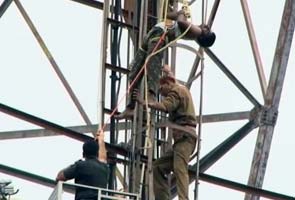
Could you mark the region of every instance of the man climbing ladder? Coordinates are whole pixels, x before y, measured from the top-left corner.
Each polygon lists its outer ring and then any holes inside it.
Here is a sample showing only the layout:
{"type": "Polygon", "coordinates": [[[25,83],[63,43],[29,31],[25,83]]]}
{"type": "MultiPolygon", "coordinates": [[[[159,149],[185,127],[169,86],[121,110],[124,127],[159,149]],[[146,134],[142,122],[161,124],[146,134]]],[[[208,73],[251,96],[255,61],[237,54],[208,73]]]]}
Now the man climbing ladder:
{"type": "MultiPolygon", "coordinates": [[[[188,188],[189,184],[188,167],[190,156],[195,149],[197,137],[195,128],[196,128],[197,123],[194,106],[190,92],[186,87],[176,82],[175,78],[172,76],[163,76],[160,80],[160,93],[164,98],[161,102],[153,101],[148,101],[148,107],[169,113],[169,121],[172,125],[167,125],[172,128],[173,132],[172,131],[174,142],[172,150],[167,152],[160,158],[153,162],[153,168],[154,190],[156,200],[169,200],[169,191],[167,175],[172,171],[173,171],[176,178],[176,183],[179,200],[188,200],[188,188]]],[[[134,93],[134,98],[141,104],[146,103],[141,99],[140,99],[138,94],[134,93]]]]}

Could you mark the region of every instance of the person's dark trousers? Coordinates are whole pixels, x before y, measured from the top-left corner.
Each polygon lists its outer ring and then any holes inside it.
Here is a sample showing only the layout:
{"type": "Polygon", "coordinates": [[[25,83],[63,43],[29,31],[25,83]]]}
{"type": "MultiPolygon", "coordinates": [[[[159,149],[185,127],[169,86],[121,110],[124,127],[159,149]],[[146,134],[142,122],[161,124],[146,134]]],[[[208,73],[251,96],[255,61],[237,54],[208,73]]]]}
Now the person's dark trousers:
{"type": "MultiPolygon", "coordinates": [[[[144,75],[144,70],[141,71],[141,74],[138,74],[144,65],[148,56],[152,54],[152,52],[158,50],[162,48],[165,44],[165,39],[158,44],[159,40],[163,33],[163,30],[157,27],[153,27],[145,37],[142,44],[142,47],[138,49],[134,58],[130,65],[130,70],[128,80],[130,85],[133,81],[134,83],[130,90],[129,95],[129,102],[126,107],[133,109],[135,106],[135,100],[132,99],[131,96],[134,90],[135,89],[139,89],[140,83],[144,75]],[[155,49],[156,45],[157,46],[156,50],[155,49]]],[[[157,97],[158,91],[159,80],[162,73],[161,68],[162,70],[162,65],[163,51],[155,55],[150,57],[147,63],[147,78],[148,88],[149,92],[157,97]]]]}
{"type": "Polygon", "coordinates": [[[130,70],[128,78],[130,86],[132,83],[132,86],[129,93],[128,98],[129,103],[127,105],[128,108],[134,109],[135,105],[135,100],[132,99],[132,94],[134,90],[135,89],[139,89],[140,83],[142,79],[144,72],[143,70],[140,75],[139,73],[141,69],[144,64],[146,57],[147,53],[146,51],[142,49],[138,49],[135,56],[130,65],[130,70]],[[137,76],[138,74],[138,78],[137,76]]]}
{"type": "Polygon", "coordinates": [[[176,179],[176,183],[178,195],[179,200],[188,200],[188,189],[189,185],[188,166],[190,156],[193,152],[195,148],[196,142],[196,138],[189,136],[185,136],[175,141],[172,151],[167,152],[164,156],[154,161],[153,166],[154,191],[156,200],[169,200],[169,188],[168,183],[167,176],[172,170],[174,174],[176,179]]]}

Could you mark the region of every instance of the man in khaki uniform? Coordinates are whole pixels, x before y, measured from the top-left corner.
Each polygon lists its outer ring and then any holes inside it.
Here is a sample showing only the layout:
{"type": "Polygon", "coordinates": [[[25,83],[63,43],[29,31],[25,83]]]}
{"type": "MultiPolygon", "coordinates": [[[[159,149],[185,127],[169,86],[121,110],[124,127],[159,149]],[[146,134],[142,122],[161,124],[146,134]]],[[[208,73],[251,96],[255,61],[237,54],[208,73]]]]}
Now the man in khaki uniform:
{"type": "MultiPolygon", "coordinates": [[[[173,136],[174,142],[172,150],[168,152],[163,156],[155,161],[154,161],[153,165],[154,187],[154,191],[156,200],[169,200],[169,190],[167,176],[172,170],[176,178],[176,182],[179,200],[188,200],[188,188],[189,184],[188,167],[189,159],[195,148],[197,137],[195,128],[197,123],[193,101],[189,90],[183,85],[176,83],[175,78],[171,76],[165,76],[160,79],[160,87],[159,91],[164,98],[161,102],[151,101],[147,103],[149,107],[169,113],[169,120],[171,123],[173,130],[173,136]]],[[[143,104],[144,102],[136,94],[136,98],[138,102],[143,104]]]]}

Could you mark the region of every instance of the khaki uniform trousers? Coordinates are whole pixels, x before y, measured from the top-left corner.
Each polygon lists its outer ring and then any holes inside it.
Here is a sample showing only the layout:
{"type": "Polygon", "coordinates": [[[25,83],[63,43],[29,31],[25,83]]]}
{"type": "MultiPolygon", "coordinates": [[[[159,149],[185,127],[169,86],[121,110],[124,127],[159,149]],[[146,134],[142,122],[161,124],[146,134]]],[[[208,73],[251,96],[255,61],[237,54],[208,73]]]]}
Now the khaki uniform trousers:
{"type": "Polygon", "coordinates": [[[167,152],[164,156],[154,161],[153,166],[154,191],[156,200],[169,200],[169,189],[167,176],[172,170],[176,179],[176,183],[178,194],[179,200],[188,200],[188,189],[189,185],[188,166],[190,156],[193,152],[195,148],[196,144],[196,138],[189,135],[183,134],[183,136],[176,139],[173,145],[172,150],[167,152]]]}

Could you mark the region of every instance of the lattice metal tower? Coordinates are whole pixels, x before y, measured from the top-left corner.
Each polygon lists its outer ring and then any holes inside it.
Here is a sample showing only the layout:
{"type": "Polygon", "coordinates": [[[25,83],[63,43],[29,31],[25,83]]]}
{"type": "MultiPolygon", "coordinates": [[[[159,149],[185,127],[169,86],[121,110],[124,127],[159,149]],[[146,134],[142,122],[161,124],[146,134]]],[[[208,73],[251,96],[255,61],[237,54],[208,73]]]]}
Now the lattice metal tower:
{"type": "MultiPolygon", "coordinates": [[[[109,134],[107,146],[111,171],[109,185],[113,189],[123,188],[132,192],[142,192],[143,199],[153,199],[150,176],[151,160],[157,158],[163,150],[167,132],[166,128],[159,129],[154,123],[154,148],[143,156],[143,144],[146,135],[142,108],[137,113],[138,120],[121,122],[109,117],[112,112],[113,115],[121,99],[125,99],[124,92],[127,88],[126,77],[129,71],[128,66],[144,34],[158,21],[159,8],[162,2],[154,0],[145,1],[125,0],[115,0],[102,2],[93,0],[71,0],[80,6],[88,6],[103,12],[101,20],[102,26],[101,32],[100,65],[98,75],[98,123],[93,123],[86,112],[47,46],[20,0],[3,0],[0,9],[0,20],[10,6],[14,4],[27,24],[67,92],[86,125],[70,127],[55,123],[0,102],[0,112],[7,114],[43,128],[39,130],[5,131],[0,132],[0,139],[26,138],[61,134],[79,141],[84,141],[92,137],[84,133],[95,133],[98,126],[106,125],[105,129],[109,134]],[[146,163],[145,180],[141,181],[141,171],[142,163],[146,163]]],[[[261,57],[247,0],[241,0],[240,2],[246,26],[243,33],[247,31],[257,73],[259,87],[256,86],[256,91],[260,88],[259,97],[255,97],[250,90],[242,84],[246,79],[239,80],[218,56],[214,48],[204,49],[205,57],[205,71],[209,68],[217,67],[251,104],[246,106],[249,110],[234,112],[230,111],[222,113],[206,114],[206,103],[204,107],[205,113],[200,124],[241,120],[246,123],[229,135],[204,155],[202,153],[199,163],[192,161],[189,169],[191,183],[196,179],[195,171],[199,170],[200,183],[207,182],[240,191],[246,200],[254,200],[263,197],[273,199],[295,199],[290,194],[286,195],[268,190],[261,189],[264,181],[273,136],[277,120],[282,91],[290,54],[295,22],[295,0],[286,0],[282,13],[281,22],[272,65],[268,82],[265,74],[261,57]],[[227,178],[216,177],[205,173],[210,168],[240,142],[253,130],[257,130],[257,138],[247,183],[240,183],[227,178]]],[[[176,77],[189,87],[195,96],[197,108],[199,104],[198,94],[201,88],[195,84],[199,76],[201,59],[198,45],[179,41],[166,51],[164,62],[169,63],[176,72],[176,77]],[[186,66],[186,70],[182,70],[182,65],[187,57],[191,62],[192,67],[186,66]]],[[[43,185],[51,187],[55,185],[55,181],[17,168],[0,164],[0,172],[22,178],[43,185]]],[[[215,0],[208,4],[208,18],[205,23],[214,29],[214,23],[218,18],[218,13],[225,1],[215,0]]],[[[224,22],[222,27],[227,30],[227,34],[234,34],[230,41],[225,41],[224,46],[237,41],[235,37],[235,30],[231,30],[231,26],[234,20],[230,22],[224,22]]],[[[193,14],[200,12],[206,1],[191,1],[193,14]]],[[[171,175],[171,196],[176,197],[177,193],[174,179],[171,175]]],[[[223,37],[216,27],[217,43],[222,43],[223,37]]],[[[218,104],[223,102],[218,99],[213,99],[218,104]]],[[[230,52],[230,47],[222,47],[230,52]]],[[[240,58],[242,66],[244,61],[240,58]]],[[[206,145],[205,140],[201,146],[206,145]]],[[[203,76],[206,80],[207,73],[203,76]]],[[[206,134],[206,130],[201,132],[206,134]]]]}

